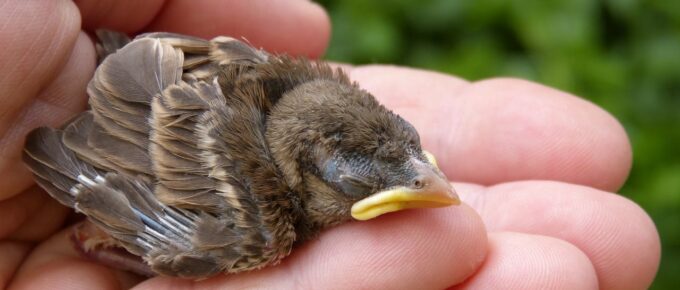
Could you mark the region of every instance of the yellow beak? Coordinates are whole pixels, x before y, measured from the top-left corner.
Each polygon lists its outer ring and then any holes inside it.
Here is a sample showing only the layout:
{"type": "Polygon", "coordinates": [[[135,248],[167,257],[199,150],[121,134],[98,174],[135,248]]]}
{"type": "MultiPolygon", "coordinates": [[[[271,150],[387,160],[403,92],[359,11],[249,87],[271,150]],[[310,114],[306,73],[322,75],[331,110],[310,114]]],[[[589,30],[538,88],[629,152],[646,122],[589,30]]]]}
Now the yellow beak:
{"type": "Polygon", "coordinates": [[[411,186],[401,186],[376,193],[354,203],[351,209],[351,213],[352,217],[358,220],[366,220],[371,219],[386,213],[413,208],[430,208],[443,207],[460,204],[460,200],[446,178],[439,170],[436,166],[436,162],[430,153],[424,152],[429,162],[428,164],[416,159],[412,160],[418,174],[411,186]]]}

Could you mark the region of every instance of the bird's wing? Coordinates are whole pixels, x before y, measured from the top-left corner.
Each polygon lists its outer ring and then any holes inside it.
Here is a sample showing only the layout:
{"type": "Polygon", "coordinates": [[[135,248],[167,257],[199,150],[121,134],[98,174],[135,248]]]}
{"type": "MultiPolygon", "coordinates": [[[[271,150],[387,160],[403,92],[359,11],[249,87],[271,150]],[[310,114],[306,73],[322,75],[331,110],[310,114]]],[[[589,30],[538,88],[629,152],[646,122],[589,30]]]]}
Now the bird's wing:
{"type": "Polygon", "coordinates": [[[233,38],[224,36],[220,36],[208,41],[200,38],[173,33],[159,32],[138,35],[137,40],[146,38],[157,39],[166,44],[183,51],[184,55],[182,68],[184,69],[184,80],[191,82],[198,80],[210,81],[216,75],[220,66],[229,65],[243,65],[247,66],[267,62],[269,55],[265,52],[254,48],[243,42],[233,38]]]}
{"type": "MultiPolygon", "coordinates": [[[[209,214],[171,207],[159,202],[153,194],[153,183],[148,179],[123,173],[111,172],[96,168],[88,163],[89,157],[83,158],[72,151],[62,141],[67,134],[74,134],[73,129],[86,128],[92,121],[90,113],[86,112],[77,119],[64,131],[44,127],[32,131],[27,138],[24,159],[35,175],[37,181],[49,194],[65,204],[88,216],[90,220],[113,238],[130,252],[144,258],[154,271],[168,275],[188,277],[203,277],[224,270],[218,256],[197,249],[193,239],[199,238],[201,223],[211,222],[216,218],[209,214]]],[[[225,226],[214,233],[226,236],[236,236],[236,232],[225,226]]],[[[232,250],[233,257],[237,257],[232,250]]]]}
{"type": "Polygon", "coordinates": [[[130,251],[143,257],[157,272],[188,277],[202,277],[218,271],[236,272],[263,266],[288,254],[294,240],[293,222],[286,211],[290,206],[286,191],[264,140],[264,114],[259,99],[247,100],[230,99],[233,103],[228,104],[217,79],[226,76],[217,70],[234,63],[231,77],[237,77],[235,71],[248,71],[248,66],[266,61],[267,55],[231,38],[219,38],[209,41],[174,34],[156,33],[141,36],[104,59],[88,87],[91,110],[80,115],[62,130],[39,128],[27,138],[24,158],[41,186],[61,202],[85,213],[130,251]]]}

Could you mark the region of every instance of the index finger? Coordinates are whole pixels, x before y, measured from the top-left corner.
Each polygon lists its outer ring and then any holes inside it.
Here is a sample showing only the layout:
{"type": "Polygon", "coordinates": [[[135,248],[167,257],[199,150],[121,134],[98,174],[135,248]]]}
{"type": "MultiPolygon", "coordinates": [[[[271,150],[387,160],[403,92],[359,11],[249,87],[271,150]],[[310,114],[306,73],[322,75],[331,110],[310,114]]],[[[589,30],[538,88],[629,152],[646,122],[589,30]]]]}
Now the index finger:
{"type": "Polygon", "coordinates": [[[477,213],[465,204],[458,207],[433,210],[414,210],[395,213],[370,221],[349,223],[325,232],[316,240],[310,241],[296,250],[279,265],[251,272],[222,276],[198,282],[168,278],[152,278],[134,289],[161,289],[171,286],[175,289],[229,289],[233,288],[274,289],[443,289],[451,285],[459,284],[474,273],[484,260],[487,249],[486,231],[477,213]]]}
{"type": "Polygon", "coordinates": [[[325,51],[330,35],[330,22],[326,13],[321,6],[310,1],[278,1],[264,0],[239,1],[188,0],[166,1],[158,0],[148,1],[80,0],[76,2],[81,11],[85,28],[91,30],[98,28],[107,28],[132,33],[160,31],[187,34],[207,38],[223,35],[246,39],[256,47],[262,47],[271,52],[318,57],[325,51]]]}

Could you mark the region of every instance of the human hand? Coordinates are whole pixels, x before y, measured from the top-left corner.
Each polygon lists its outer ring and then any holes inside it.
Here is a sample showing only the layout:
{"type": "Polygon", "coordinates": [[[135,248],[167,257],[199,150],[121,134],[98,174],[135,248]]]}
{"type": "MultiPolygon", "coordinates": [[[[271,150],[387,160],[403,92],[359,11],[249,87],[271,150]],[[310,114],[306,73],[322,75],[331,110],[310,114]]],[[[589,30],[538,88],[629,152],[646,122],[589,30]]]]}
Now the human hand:
{"type": "MultiPolygon", "coordinates": [[[[223,275],[199,282],[156,277],[137,285],[141,290],[171,287],[242,288],[253,286],[276,288],[445,288],[450,286],[524,288],[646,288],[652,280],[659,260],[659,237],[649,217],[633,202],[606,191],[616,191],[626,179],[632,157],[626,134],[614,118],[588,102],[542,86],[519,80],[497,79],[473,83],[436,73],[386,66],[346,67],[351,77],[418,128],[425,148],[434,153],[447,177],[467,183],[454,184],[466,205],[434,210],[414,210],[387,215],[371,221],[350,223],[327,231],[318,239],[305,244],[277,266],[239,275],[223,275]]],[[[2,9],[5,28],[0,32],[7,47],[0,54],[0,63],[11,72],[0,77],[4,98],[0,99],[0,127],[3,131],[0,167],[0,221],[0,285],[5,286],[14,272],[13,287],[106,289],[132,286],[140,278],[84,260],[73,251],[67,237],[67,229],[58,232],[68,211],[31,184],[30,176],[20,163],[19,156],[25,133],[36,125],[58,125],[85,107],[84,88],[95,67],[92,43],[79,29],[77,9],[69,2],[33,3],[25,0],[5,5],[19,9],[2,9]]],[[[225,3],[218,5],[206,0],[169,2],[162,10],[160,1],[131,2],[78,1],[86,30],[101,26],[124,31],[170,31],[209,37],[220,34],[245,36],[253,43],[269,50],[316,56],[322,53],[328,38],[328,19],[318,7],[302,2],[290,3],[263,1],[225,3]]]]}

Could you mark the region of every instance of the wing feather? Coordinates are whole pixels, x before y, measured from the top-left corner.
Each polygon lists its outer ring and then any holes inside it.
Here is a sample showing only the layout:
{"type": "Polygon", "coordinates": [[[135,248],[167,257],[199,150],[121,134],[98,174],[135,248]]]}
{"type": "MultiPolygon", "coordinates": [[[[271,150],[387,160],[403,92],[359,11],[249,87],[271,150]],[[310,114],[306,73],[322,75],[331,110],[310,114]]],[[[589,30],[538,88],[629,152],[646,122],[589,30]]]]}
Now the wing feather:
{"type": "Polygon", "coordinates": [[[188,277],[202,277],[218,271],[236,272],[259,267],[285,256],[295,240],[292,217],[288,213],[290,202],[286,200],[287,188],[274,164],[264,137],[265,115],[272,103],[258,75],[257,66],[269,63],[271,56],[230,37],[219,37],[210,41],[169,33],[152,33],[140,36],[120,49],[126,38],[107,35],[112,45],[101,47],[103,60],[88,87],[91,110],[82,114],[61,130],[39,128],[28,138],[24,158],[36,176],[37,182],[58,200],[87,214],[91,220],[118,240],[130,251],[143,257],[157,272],[188,277]]]}

